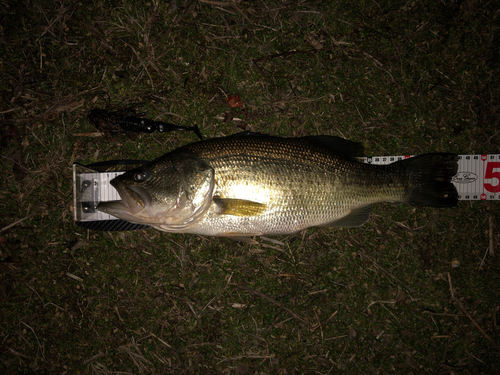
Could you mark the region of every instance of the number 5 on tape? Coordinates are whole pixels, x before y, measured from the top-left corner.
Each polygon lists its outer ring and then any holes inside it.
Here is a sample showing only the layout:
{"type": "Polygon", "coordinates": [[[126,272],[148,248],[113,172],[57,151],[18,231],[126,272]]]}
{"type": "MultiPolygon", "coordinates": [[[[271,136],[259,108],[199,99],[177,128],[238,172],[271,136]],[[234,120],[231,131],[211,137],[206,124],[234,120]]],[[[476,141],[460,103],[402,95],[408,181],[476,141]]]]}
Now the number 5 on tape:
{"type": "Polygon", "coordinates": [[[495,162],[487,161],[487,155],[481,155],[481,160],[486,161],[485,172],[484,171],[483,183],[484,189],[489,192],[494,193],[500,192],[500,162],[496,161],[495,162]],[[485,182],[485,180],[491,180],[491,184],[490,182],[485,182]]]}

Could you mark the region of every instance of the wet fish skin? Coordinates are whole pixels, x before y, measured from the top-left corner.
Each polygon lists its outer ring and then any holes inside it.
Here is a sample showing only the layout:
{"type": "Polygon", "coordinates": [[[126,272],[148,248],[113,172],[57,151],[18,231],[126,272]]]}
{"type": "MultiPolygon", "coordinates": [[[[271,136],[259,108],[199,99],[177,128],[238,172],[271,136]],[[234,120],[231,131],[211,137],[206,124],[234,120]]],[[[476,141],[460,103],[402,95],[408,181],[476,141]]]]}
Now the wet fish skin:
{"type": "Polygon", "coordinates": [[[348,227],[361,225],[368,219],[371,204],[388,201],[440,207],[451,207],[457,204],[457,192],[450,180],[457,170],[457,155],[445,153],[427,154],[383,166],[371,165],[359,162],[357,158],[363,154],[362,145],[333,136],[314,136],[298,138],[285,138],[249,133],[241,134],[189,144],[173,151],[143,166],[115,178],[111,183],[120,193],[122,201],[101,203],[98,209],[128,221],[150,225],[164,231],[228,237],[293,233],[312,226],[348,227]]]}

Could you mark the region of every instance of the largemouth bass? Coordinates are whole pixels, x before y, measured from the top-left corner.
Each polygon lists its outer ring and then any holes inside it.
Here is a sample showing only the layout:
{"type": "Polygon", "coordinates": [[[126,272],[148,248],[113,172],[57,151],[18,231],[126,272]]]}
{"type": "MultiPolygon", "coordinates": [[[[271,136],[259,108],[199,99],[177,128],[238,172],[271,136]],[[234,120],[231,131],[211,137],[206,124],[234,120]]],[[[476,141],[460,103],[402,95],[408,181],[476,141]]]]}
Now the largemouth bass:
{"type": "Polygon", "coordinates": [[[298,138],[285,138],[246,132],[227,137],[216,138],[183,146],[140,167],[129,171],[111,180],[122,200],[100,203],[97,209],[130,222],[149,225],[163,231],[213,236],[244,237],[293,233],[313,226],[338,227],[352,227],[361,225],[368,220],[371,204],[389,201],[436,207],[450,207],[457,204],[457,192],[450,179],[457,173],[457,155],[448,153],[427,154],[381,166],[362,163],[357,159],[364,153],[361,144],[332,136],[310,136],[298,138]]]}

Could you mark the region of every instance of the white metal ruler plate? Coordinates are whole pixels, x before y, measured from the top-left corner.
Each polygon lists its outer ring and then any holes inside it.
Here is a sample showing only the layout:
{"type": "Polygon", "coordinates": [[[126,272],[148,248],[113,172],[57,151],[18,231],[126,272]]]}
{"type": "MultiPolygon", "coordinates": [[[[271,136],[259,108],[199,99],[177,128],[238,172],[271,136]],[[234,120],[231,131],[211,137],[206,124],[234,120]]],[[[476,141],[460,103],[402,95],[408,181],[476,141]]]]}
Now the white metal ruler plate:
{"type": "Polygon", "coordinates": [[[117,220],[117,218],[96,209],[97,203],[102,202],[120,200],[120,196],[114,187],[109,183],[113,178],[125,172],[98,172],[91,169],[75,163],[73,166],[74,216],[74,221],[92,221],[117,220]]]}

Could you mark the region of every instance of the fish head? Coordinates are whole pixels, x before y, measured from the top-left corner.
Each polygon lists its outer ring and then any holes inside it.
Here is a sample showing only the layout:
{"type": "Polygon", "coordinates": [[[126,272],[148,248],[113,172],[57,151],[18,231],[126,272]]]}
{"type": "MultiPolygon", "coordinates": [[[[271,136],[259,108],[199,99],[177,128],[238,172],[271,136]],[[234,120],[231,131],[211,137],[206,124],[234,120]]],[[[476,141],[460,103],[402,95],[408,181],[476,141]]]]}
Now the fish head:
{"type": "Polygon", "coordinates": [[[174,157],[161,158],[127,172],[111,180],[111,184],[117,191],[120,196],[121,200],[98,203],[97,209],[124,220],[135,223],[148,224],[169,231],[182,231],[203,217],[210,206],[215,183],[213,169],[195,156],[190,154],[181,154],[174,157]]]}

